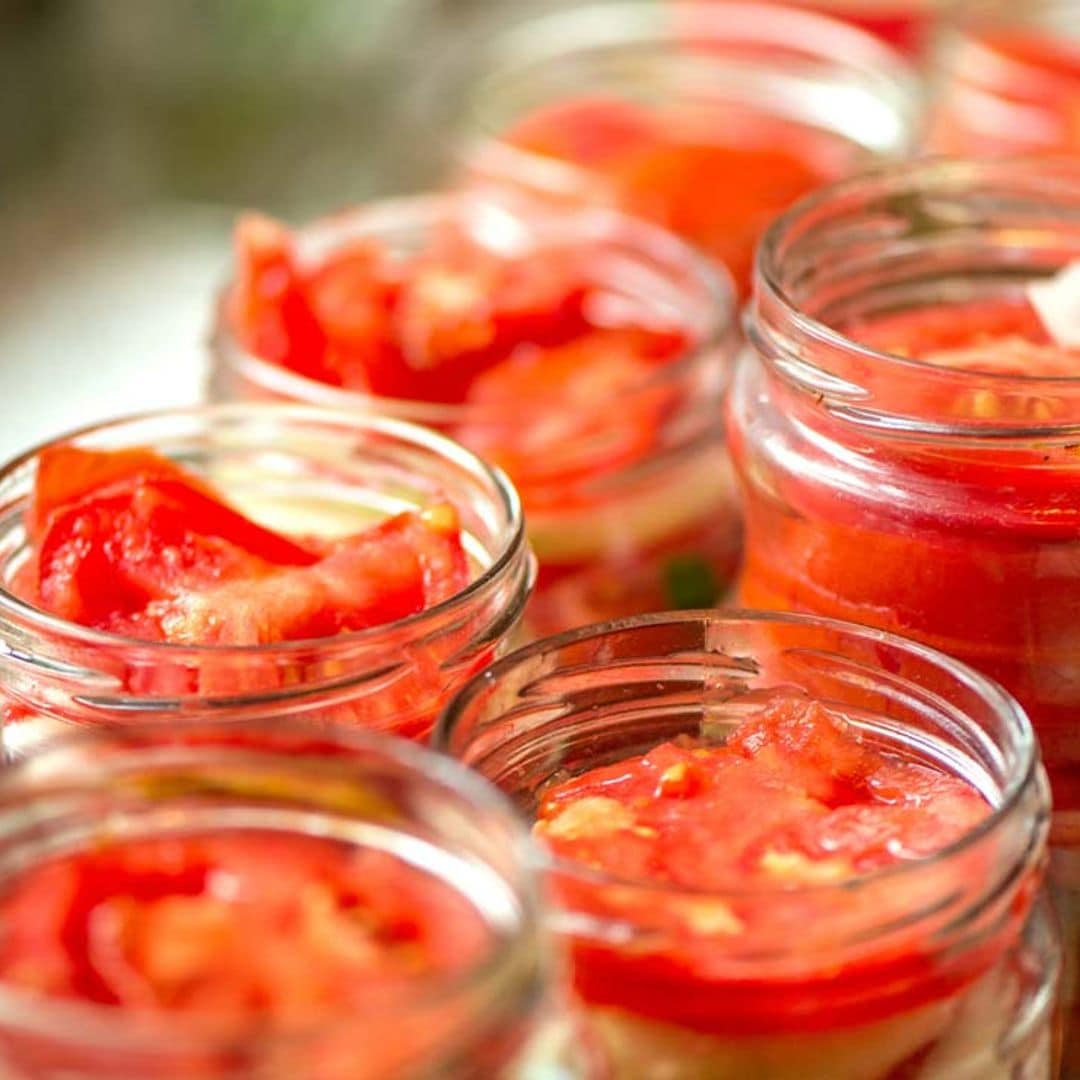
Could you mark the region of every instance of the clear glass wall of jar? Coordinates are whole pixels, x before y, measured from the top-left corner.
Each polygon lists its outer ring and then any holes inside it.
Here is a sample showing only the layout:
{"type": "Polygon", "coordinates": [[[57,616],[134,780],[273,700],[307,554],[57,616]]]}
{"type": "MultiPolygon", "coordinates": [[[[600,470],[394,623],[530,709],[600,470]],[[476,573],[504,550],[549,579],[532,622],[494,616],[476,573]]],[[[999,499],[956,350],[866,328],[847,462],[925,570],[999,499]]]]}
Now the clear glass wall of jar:
{"type": "MultiPolygon", "coordinates": [[[[419,747],[372,733],[265,721],[238,727],[202,725],[69,733],[40,755],[9,767],[0,797],[0,1043],[5,1075],[33,1080],[133,1077],[293,1080],[522,1080],[541,1065],[539,1038],[559,1016],[559,966],[542,926],[531,846],[509,805],[476,777],[419,747]],[[282,972],[293,984],[280,986],[273,967],[252,957],[232,959],[246,973],[216,968],[203,947],[221,919],[260,920],[265,906],[290,904],[255,888],[267,866],[295,873],[287,888],[312,894],[278,930],[302,961],[282,972]],[[470,946],[435,965],[443,929],[429,927],[412,948],[432,950],[403,973],[393,968],[395,932],[404,938],[438,911],[470,946]],[[365,935],[370,924],[372,953],[387,949],[383,966],[344,965],[356,984],[320,983],[325,972],[365,935]],[[81,981],[57,990],[58,956],[68,958],[81,981]],[[360,866],[372,889],[367,897],[353,897],[347,884],[360,866]],[[116,951],[109,950],[110,927],[117,920],[128,929],[116,951]],[[318,927],[340,921],[328,949],[318,927]],[[168,915],[179,903],[187,913],[181,926],[168,915]]],[[[572,1078],[582,1074],[552,1058],[550,1076],[572,1078]]],[[[274,942],[251,943],[269,954],[274,942]]]]}
{"type": "Polygon", "coordinates": [[[525,191],[546,200],[612,204],[671,229],[730,269],[741,291],[749,285],[754,242],[774,215],[819,184],[858,171],[872,161],[902,155],[914,141],[918,112],[915,79],[902,59],[871,34],[822,14],[777,4],[630,2],[589,6],[549,15],[493,35],[464,104],[462,157],[470,183],[525,191]]]}
{"type": "Polygon", "coordinates": [[[137,640],[68,623],[30,605],[10,590],[28,556],[26,516],[42,449],[32,450],[0,469],[0,683],[6,704],[5,749],[17,755],[62,726],[116,724],[220,715],[238,720],[271,707],[282,716],[318,711],[345,722],[424,738],[448,693],[502,650],[522,614],[534,577],[533,561],[524,536],[519,500],[505,479],[453,442],[414,425],[302,406],[254,404],[197,408],[122,419],[78,432],[62,441],[92,450],[150,447],[206,479],[236,505],[262,523],[287,533],[333,537],[356,531],[389,514],[422,508],[435,496],[449,500],[459,513],[465,547],[475,567],[473,583],[446,601],[396,623],[332,637],[259,646],[192,646],[137,640]]]}
{"type": "Polygon", "coordinates": [[[926,134],[928,149],[940,153],[977,157],[1029,154],[1080,154],[1080,6],[1073,0],[1039,0],[1021,5],[1004,0],[969,0],[956,5],[942,25],[930,70],[932,90],[926,134]]]}
{"type": "Polygon", "coordinates": [[[795,0],[795,6],[805,7],[854,24],[870,31],[907,55],[920,56],[929,40],[936,21],[940,15],[944,0],[795,0]]]}
{"type": "Polygon", "coordinates": [[[674,237],[652,227],[606,211],[518,215],[508,203],[451,194],[368,205],[313,224],[297,233],[299,261],[312,268],[350,245],[372,241],[402,262],[424,250],[445,230],[455,230],[481,251],[520,253],[526,281],[534,275],[541,281],[565,258],[575,258],[591,289],[685,335],[686,350],[607,395],[601,391],[589,400],[536,398],[515,406],[389,399],[331,385],[253,356],[240,346],[222,299],[215,328],[212,393],[219,400],[289,399],[402,418],[431,426],[504,464],[524,504],[529,538],[540,564],[537,591],[525,617],[529,631],[541,635],[609,617],[674,607],[708,606],[726,589],[738,562],[741,525],[724,439],[722,409],[737,347],[734,298],[728,281],[674,237]]]}
{"type": "MultiPolygon", "coordinates": [[[[743,613],[689,612],[648,616],[581,630],[530,646],[504,658],[462,690],[436,728],[436,743],[501,787],[531,818],[549,786],[685,736],[704,744],[724,742],[732,731],[777,700],[805,695],[846,717],[881,747],[922,755],[976,785],[994,809],[990,817],[939,853],[845,880],[720,893],[625,877],[560,859],[549,863],[557,922],[571,939],[576,981],[588,1019],[605,1044],[617,1079],[742,1080],[801,1080],[811,1074],[836,1080],[1049,1077],[1058,945],[1044,906],[1033,902],[1045,856],[1048,792],[1030,725],[1013,699],[977,673],[935,651],[872,629],[805,617],[743,613]],[[686,931],[662,915],[678,903],[704,921],[698,946],[687,954],[686,931]],[[742,942],[737,926],[750,910],[776,932],[742,942]],[[837,934],[817,937],[835,902],[837,934]],[[812,893],[817,915],[808,922],[806,903],[812,893]]],[[[613,768],[608,781],[615,785],[626,771],[613,768]]]]}
{"type": "Polygon", "coordinates": [[[729,417],[733,453],[745,489],[748,538],[739,598],[757,607],[807,611],[872,624],[925,641],[994,677],[1022,702],[1038,735],[1054,794],[1054,879],[1066,922],[1074,933],[1080,892],[1080,750],[1075,728],[1080,699],[1080,637],[1080,478],[1075,454],[1080,436],[1080,382],[1075,354],[1010,338],[1010,320],[1036,319],[1025,290],[1080,256],[1080,168],[1031,160],[998,163],[928,162],[848,181],[807,200],[775,225],[763,244],[748,329],[754,347],[737,374],[729,417]],[[901,344],[903,319],[922,320],[927,347],[954,348],[935,363],[884,352],[855,340],[890,325],[901,344]],[[979,357],[998,340],[1000,369],[979,369],[979,357]],[[1039,373],[1048,356],[1057,357],[1058,366],[1039,373]]]}

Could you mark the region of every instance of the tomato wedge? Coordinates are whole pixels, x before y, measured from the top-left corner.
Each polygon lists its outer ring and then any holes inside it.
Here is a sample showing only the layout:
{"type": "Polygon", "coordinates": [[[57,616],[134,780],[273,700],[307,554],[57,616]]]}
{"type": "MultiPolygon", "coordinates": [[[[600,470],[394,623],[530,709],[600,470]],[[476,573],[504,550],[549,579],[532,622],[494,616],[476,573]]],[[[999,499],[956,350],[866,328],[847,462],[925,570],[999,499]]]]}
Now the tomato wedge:
{"type": "Polygon", "coordinates": [[[64,447],[46,456],[28,518],[34,524],[34,572],[25,584],[29,599],[56,615],[87,626],[145,638],[196,644],[259,644],[336,634],[404,618],[450,597],[468,585],[469,573],[455,511],[450,505],[436,505],[423,513],[407,512],[331,544],[295,541],[261,526],[226,504],[200,479],[147,449],[104,452],[64,447]]]}
{"type": "Polygon", "coordinates": [[[240,219],[235,232],[237,275],[226,304],[229,321],[245,347],[255,355],[313,377],[323,377],[325,373],[326,334],[311,308],[294,253],[291,234],[284,226],[264,216],[251,214],[240,219]]]}

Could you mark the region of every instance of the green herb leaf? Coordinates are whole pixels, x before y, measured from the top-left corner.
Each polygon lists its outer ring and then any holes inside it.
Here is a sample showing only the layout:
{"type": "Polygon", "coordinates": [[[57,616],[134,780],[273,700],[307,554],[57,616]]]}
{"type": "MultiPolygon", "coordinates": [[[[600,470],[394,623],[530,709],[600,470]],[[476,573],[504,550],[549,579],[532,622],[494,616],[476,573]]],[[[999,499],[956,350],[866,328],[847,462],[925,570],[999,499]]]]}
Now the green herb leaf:
{"type": "Polygon", "coordinates": [[[720,596],[720,583],[712,567],[702,557],[695,555],[678,555],[669,560],[665,568],[665,583],[668,596],[674,609],[708,608],[714,605],[720,596]]]}

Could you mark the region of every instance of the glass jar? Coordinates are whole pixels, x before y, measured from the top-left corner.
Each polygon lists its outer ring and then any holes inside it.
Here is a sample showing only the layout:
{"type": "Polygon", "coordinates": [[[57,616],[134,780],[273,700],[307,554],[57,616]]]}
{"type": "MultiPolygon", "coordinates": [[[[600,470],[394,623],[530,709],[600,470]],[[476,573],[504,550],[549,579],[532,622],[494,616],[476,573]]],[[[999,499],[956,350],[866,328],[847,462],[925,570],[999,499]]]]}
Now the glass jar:
{"type": "MultiPolygon", "coordinates": [[[[25,1080],[114,1080],[125,1077],[321,1080],[483,1080],[572,1079],[577,1069],[532,1055],[559,1014],[558,964],[543,930],[529,840],[500,796],[465,771],[415,746],[369,732],[265,722],[243,726],[186,725],[69,733],[41,754],[9,767],[0,797],[0,1042],[4,1075],[25,1080]],[[195,905],[244,905],[251,920],[269,899],[252,889],[266,863],[282,853],[294,868],[317,858],[326,882],[335,864],[363,866],[370,881],[399,886],[385,910],[356,906],[373,920],[400,918],[401,933],[431,917],[425,902],[468,929],[470,947],[449,961],[373,988],[360,983],[339,1001],[315,996],[294,1016],[267,1001],[235,1003],[224,988],[235,972],[199,974],[219,987],[218,1010],[166,998],[163,962],[145,968],[158,996],[151,1004],[119,974],[152,946],[130,931],[119,959],[106,949],[109,919],[123,917],[123,904],[142,904],[145,927],[158,915],[156,945],[176,963],[199,954],[200,932],[210,920],[196,918],[195,905]],[[28,986],[13,957],[52,956],[62,926],[67,927],[59,949],[66,957],[85,947],[87,967],[106,989],[54,994],[40,965],[28,986]],[[78,891],[42,894],[28,926],[27,883],[71,870],[71,860],[87,860],[78,891]],[[218,855],[200,891],[189,880],[210,850],[218,855]],[[185,927],[164,923],[166,905],[189,904],[185,927]],[[78,945],[80,919],[90,928],[90,939],[78,945]],[[105,864],[113,871],[95,886],[89,883],[105,864]]],[[[323,959],[316,933],[300,918],[279,928],[314,965],[287,968],[294,980],[317,979],[323,959]]],[[[318,912],[344,921],[331,948],[350,944],[348,897],[340,910],[318,912]]],[[[316,890],[321,886],[304,877],[290,886],[316,890]]],[[[391,949],[390,936],[369,947],[391,949]]],[[[274,985],[273,967],[259,972],[274,985]]],[[[373,964],[372,980],[386,974],[373,964]]]]}
{"type": "Polygon", "coordinates": [[[1054,794],[1054,881],[1070,935],[1080,923],[1080,752],[1075,726],[1080,702],[1080,476],[1075,455],[1080,437],[1080,378],[980,372],[927,363],[877,351],[846,336],[842,327],[940,311],[939,330],[980,304],[988,326],[994,306],[1017,309],[1031,284],[1080,256],[1080,167],[1071,163],[930,161],[846,182],[807,200],[779,222],[764,241],[747,329],[754,346],[735,378],[729,418],[734,457],[744,486],[748,537],[739,599],[758,607],[807,611],[868,623],[925,641],[992,676],[1021,700],[1039,737],[1054,794]]]}
{"type": "Polygon", "coordinates": [[[939,35],[930,72],[932,91],[925,143],[934,152],[975,157],[1032,154],[1080,154],[1080,5],[1073,0],[1042,0],[1020,5],[1004,0],[967,0],[950,13],[939,35]]]}
{"type": "Polygon", "coordinates": [[[816,12],[770,3],[660,3],[631,1],[582,7],[541,17],[494,36],[466,98],[462,155],[471,183],[523,191],[544,200],[611,204],[673,230],[730,269],[741,291],[749,285],[754,244],[772,217],[797,198],[825,182],[860,170],[872,161],[902,155],[913,141],[916,118],[916,81],[904,61],[874,35],[816,12]]]}
{"type": "Polygon", "coordinates": [[[4,741],[8,754],[19,754],[64,726],[117,724],[220,715],[239,720],[272,707],[280,716],[320,711],[323,717],[424,738],[448,693],[497,655],[515,630],[535,577],[517,496],[504,478],[448,439],[410,424],[301,406],[258,404],[152,413],[90,427],[60,441],[95,450],[147,446],[209,480],[231,503],[273,529],[329,537],[352,533],[389,514],[421,508],[436,495],[451,502],[459,513],[465,548],[476,567],[472,584],[446,601],[395,623],[319,639],[253,646],[191,646],[137,640],[68,623],[21,600],[11,589],[29,554],[25,519],[42,448],[31,450],[0,469],[0,685],[6,703],[4,741]]]}
{"type": "Polygon", "coordinates": [[[576,983],[589,1023],[605,1044],[616,1079],[803,1080],[809,1067],[830,1080],[1049,1078],[1057,945],[1046,911],[1035,899],[1045,855],[1048,791],[1030,726],[1014,700],[976,672],[932,650],[872,629],[806,617],[745,613],[690,612],[647,616],[586,629],[534,644],[500,660],[456,697],[436,728],[436,743],[506,791],[527,816],[533,816],[547,787],[600,766],[610,766],[682,736],[713,745],[776,701],[802,696],[842,714],[879,747],[922,757],[979,788],[994,810],[956,843],[936,853],[831,883],[760,885],[718,893],[627,877],[556,859],[549,864],[557,923],[571,940],[576,983]],[[723,910],[693,949],[659,913],[677,903],[702,914],[723,910]],[[751,906],[764,931],[741,941],[738,919],[751,906]],[[808,925],[808,897],[817,905],[808,925]]]}
{"type": "Polygon", "coordinates": [[[374,241],[396,260],[407,260],[449,229],[483,251],[519,256],[541,276],[576,253],[590,287],[686,334],[686,351],[617,390],[559,413],[556,425],[541,427],[552,404],[519,402],[520,411],[508,412],[504,402],[455,404],[379,397],[330,385],[253,356],[242,348],[230,326],[223,296],[214,330],[212,393],[218,400],[283,398],[408,419],[441,430],[484,455],[515,447],[522,425],[529,421],[529,452],[506,455],[504,463],[523,501],[530,541],[540,563],[537,590],[525,616],[529,632],[542,635],[608,617],[673,607],[708,606],[722,594],[737,566],[742,528],[722,427],[722,408],[737,347],[734,300],[729,283],[675,238],[650,226],[604,211],[519,215],[503,202],[450,194],[398,200],[358,208],[311,225],[297,233],[299,263],[311,267],[354,242],[374,241]]]}

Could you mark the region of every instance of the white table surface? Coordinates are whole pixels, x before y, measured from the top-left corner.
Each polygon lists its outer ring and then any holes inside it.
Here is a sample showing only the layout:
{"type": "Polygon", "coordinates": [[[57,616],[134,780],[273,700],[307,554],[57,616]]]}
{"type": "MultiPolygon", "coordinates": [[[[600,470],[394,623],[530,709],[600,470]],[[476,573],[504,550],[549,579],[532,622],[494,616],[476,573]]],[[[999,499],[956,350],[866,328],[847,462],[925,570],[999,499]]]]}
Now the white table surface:
{"type": "Polygon", "coordinates": [[[155,208],[91,233],[76,245],[54,251],[27,267],[22,280],[9,281],[0,299],[0,458],[6,459],[20,450],[70,429],[127,412],[198,402],[206,373],[205,343],[212,299],[228,265],[231,212],[224,209],[181,205],[155,208]]]}

